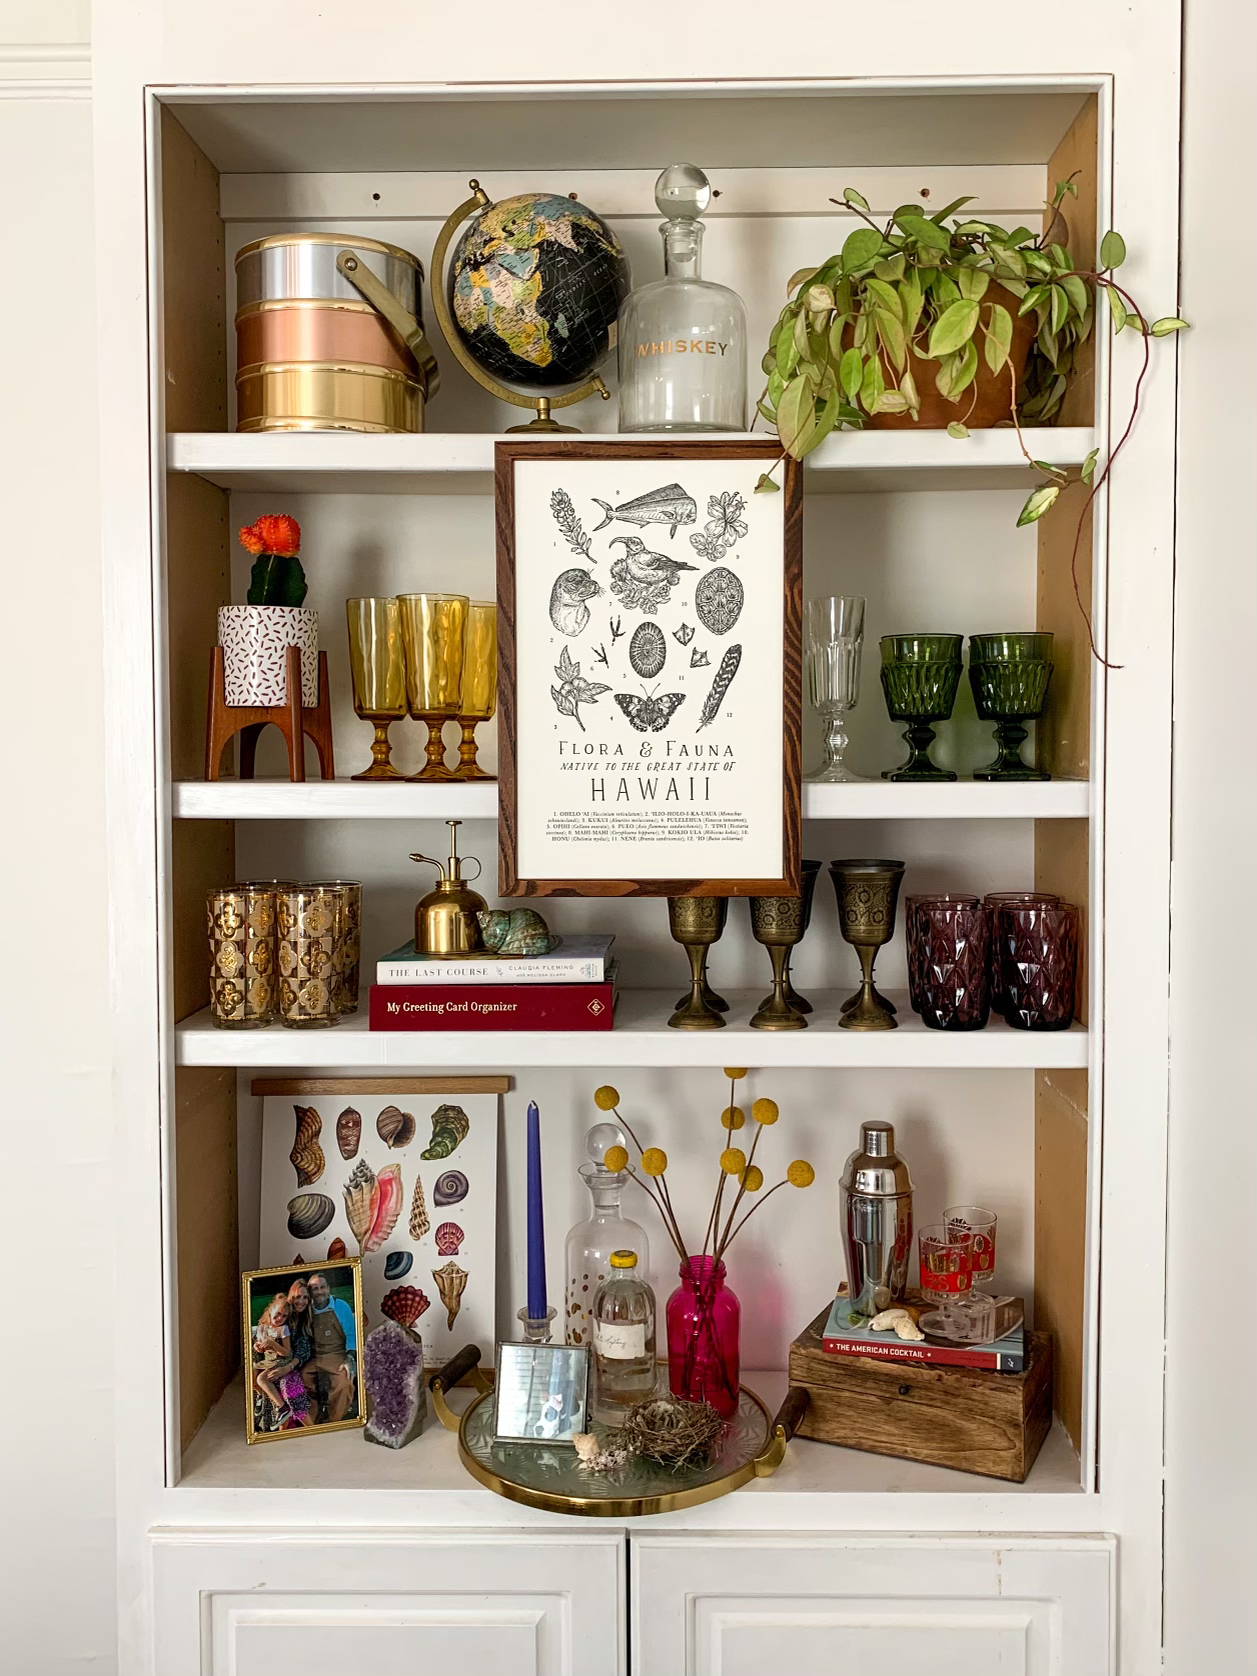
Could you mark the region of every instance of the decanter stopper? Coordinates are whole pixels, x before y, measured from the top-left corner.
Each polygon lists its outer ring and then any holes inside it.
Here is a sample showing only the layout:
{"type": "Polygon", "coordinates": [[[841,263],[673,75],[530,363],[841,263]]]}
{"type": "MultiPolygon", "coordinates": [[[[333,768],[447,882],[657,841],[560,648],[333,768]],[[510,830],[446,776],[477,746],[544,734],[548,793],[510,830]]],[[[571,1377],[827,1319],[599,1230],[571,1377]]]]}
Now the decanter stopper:
{"type": "Polygon", "coordinates": [[[593,1125],[586,1135],[586,1153],[598,1174],[609,1176],[617,1173],[608,1170],[604,1162],[606,1152],[613,1146],[619,1145],[627,1147],[627,1136],[618,1124],[608,1121],[604,1121],[593,1125]]]}
{"type": "Polygon", "coordinates": [[[697,166],[690,163],[675,163],[660,173],[655,186],[655,202],[660,213],[668,219],[698,219],[710,205],[712,193],[708,176],[697,166]]]}

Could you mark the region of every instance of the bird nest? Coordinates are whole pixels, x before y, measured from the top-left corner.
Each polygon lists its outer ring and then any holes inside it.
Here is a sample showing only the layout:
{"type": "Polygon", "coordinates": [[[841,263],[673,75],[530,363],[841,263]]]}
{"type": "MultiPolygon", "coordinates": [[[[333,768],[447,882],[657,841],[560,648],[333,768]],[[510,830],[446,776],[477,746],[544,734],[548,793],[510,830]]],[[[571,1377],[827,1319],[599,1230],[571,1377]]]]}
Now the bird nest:
{"type": "Polygon", "coordinates": [[[725,1432],[725,1423],[710,1403],[661,1396],[643,1403],[631,1409],[618,1433],[618,1440],[631,1449],[633,1453],[674,1469],[707,1465],[725,1432]]]}

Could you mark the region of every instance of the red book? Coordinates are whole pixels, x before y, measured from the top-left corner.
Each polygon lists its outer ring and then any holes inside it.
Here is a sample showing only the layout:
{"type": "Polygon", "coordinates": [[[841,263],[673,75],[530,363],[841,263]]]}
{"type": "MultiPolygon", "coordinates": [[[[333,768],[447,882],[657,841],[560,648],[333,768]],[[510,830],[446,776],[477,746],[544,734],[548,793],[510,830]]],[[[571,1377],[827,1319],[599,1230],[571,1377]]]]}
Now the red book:
{"type": "Polygon", "coordinates": [[[465,985],[371,985],[368,1020],[372,1031],[605,1031],[613,1029],[616,989],[614,982],[587,984],[465,985]]]}

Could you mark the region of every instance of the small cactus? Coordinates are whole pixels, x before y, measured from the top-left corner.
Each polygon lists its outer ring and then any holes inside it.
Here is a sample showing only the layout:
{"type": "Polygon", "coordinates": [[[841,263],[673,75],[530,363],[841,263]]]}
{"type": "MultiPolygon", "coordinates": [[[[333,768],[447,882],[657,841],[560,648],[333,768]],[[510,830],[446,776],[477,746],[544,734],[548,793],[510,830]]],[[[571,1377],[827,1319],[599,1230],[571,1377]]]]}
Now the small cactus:
{"type": "Polygon", "coordinates": [[[297,607],[302,605],[307,595],[307,583],[299,557],[301,534],[299,522],[288,515],[263,515],[253,525],[242,528],[239,533],[241,544],[256,557],[251,572],[247,603],[251,605],[297,607]]]}

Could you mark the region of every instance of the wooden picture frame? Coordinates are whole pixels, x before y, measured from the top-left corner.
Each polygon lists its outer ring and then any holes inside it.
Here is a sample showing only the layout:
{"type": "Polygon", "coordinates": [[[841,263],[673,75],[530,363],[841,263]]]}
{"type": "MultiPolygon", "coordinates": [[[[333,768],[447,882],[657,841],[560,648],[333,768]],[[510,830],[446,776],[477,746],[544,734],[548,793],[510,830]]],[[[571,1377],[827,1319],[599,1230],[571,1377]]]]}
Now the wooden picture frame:
{"type": "Polygon", "coordinates": [[[499,648],[499,890],[503,896],[720,896],[796,894],[800,888],[802,521],[801,468],[768,439],[668,439],[653,441],[595,439],[498,442],[495,451],[499,648]],[[781,492],[753,493],[756,479],[772,467],[781,492]]]}

